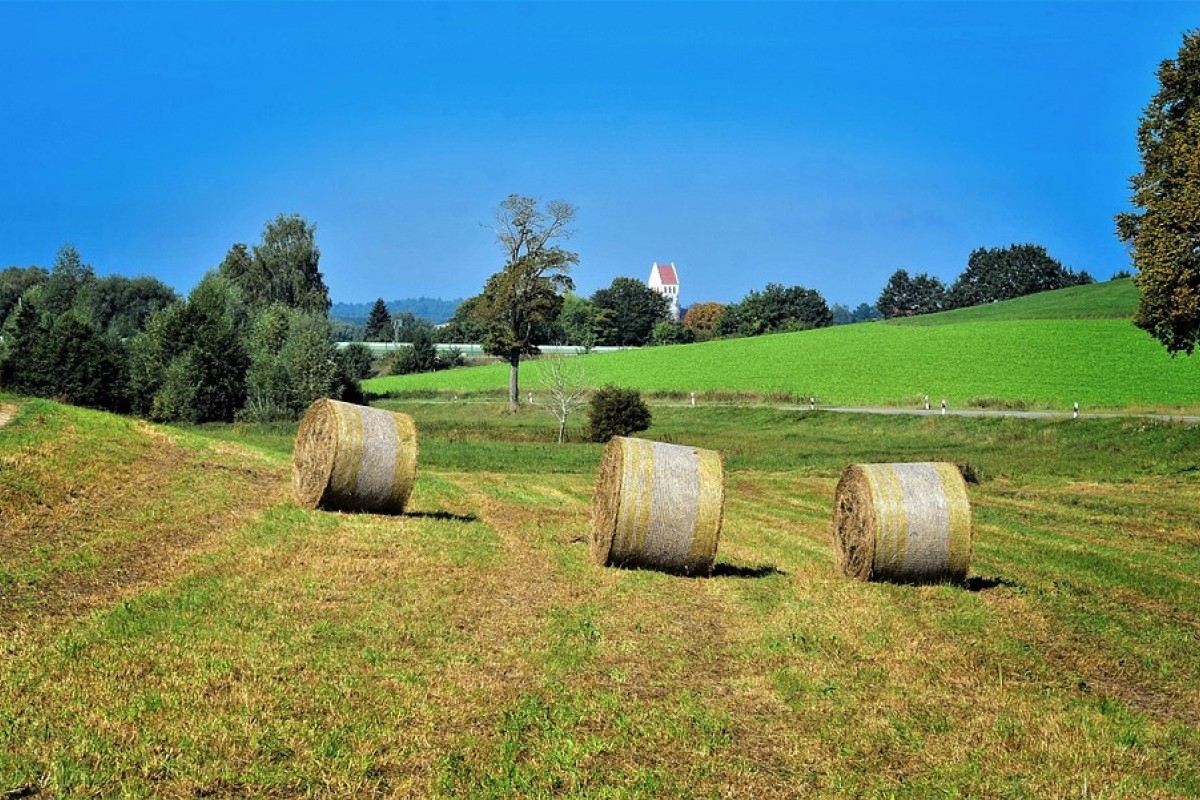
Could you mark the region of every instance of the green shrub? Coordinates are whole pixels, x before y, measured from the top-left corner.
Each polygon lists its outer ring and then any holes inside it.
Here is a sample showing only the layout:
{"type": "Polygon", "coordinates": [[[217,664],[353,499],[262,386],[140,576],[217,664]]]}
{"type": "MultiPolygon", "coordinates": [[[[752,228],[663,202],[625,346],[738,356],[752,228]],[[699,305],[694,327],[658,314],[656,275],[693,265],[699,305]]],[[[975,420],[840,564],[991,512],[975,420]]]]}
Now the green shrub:
{"type": "Polygon", "coordinates": [[[656,324],[651,334],[650,345],[657,345],[685,344],[694,342],[696,338],[695,333],[678,321],[672,320],[664,320],[656,324]]]}
{"type": "MultiPolygon", "coordinates": [[[[390,365],[390,372],[394,375],[402,375],[437,371],[459,364],[449,363],[440,356],[430,334],[425,331],[417,331],[412,337],[411,345],[399,347],[395,352],[390,365]]],[[[461,351],[457,351],[456,359],[461,365],[461,351]]]]}
{"type": "Polygon", "coordinates": [[[625,436],[648,429],[651,423],[651,413],[637,390],[620,388],[610,384],[596,391],[591,398],[588,411],[588,436],[594,442],[607,442],[614,436],[625,436]]]}
{"type": "Polygon", "coordinates": [[[352,342],[339,349],[336,354],[335,360],[344,375],[360,380],[372,377],[374,373],[374,357],[371,349],[361,343],[352,342]]]}

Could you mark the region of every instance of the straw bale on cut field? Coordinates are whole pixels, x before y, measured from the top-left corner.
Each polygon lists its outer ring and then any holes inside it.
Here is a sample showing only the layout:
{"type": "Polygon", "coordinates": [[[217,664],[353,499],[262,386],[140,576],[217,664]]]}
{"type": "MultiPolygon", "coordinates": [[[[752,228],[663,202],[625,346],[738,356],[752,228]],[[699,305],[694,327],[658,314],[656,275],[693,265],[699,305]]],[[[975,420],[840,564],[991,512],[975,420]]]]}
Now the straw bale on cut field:
{"type": "Polygon", "coordinates": [[[709,574],[713,567],[722,523],[724,495],[724,467],[721,455],[714,451],[625,437],[614,437],[606,447],[597,477],[592,510],[591,554],[594,561],[602,565],[650,568],[678,574],[709,574]]]}
{"type": "Polygon", "coordinates": [[[399,514],[403,512],[415,479],[418,453],[417,433],[413,420],[408,415],[321,398],[311,405],[302,419],[296,438],[293,459],[293,491],[297,504],[307,508],[399,514]]]}
{"type": "Polygon", "coordinates": [[[947,463],[897,463],[893,464],[856,464],[846,467],[836,488],[833,515],[833,542],[839,569],[847,576],[865,580],[882,580],[906,583],[960,582],[965,580],[970,563],[972,544],[971,514],[966,485],[956,465],[947,463]]]}

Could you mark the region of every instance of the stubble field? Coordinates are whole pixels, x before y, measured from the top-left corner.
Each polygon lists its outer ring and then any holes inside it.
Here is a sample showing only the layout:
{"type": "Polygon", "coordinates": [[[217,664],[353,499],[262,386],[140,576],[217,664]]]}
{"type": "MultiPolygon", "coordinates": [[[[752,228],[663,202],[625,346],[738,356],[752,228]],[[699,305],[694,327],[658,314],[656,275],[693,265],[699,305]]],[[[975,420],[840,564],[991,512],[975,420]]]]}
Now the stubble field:
{"type": "Polygon", "coordinates": [[[497,404],[394,404],[414,415],[421,433],[421,466],[409,514],[394,517],[301,511],[287,496],[292,427],[160,427],[16,397],[18,412],[0,436],[0,791],[50,796],[707,797],[732,796],[1171,797],[1200,795],[1200,533],[1200,430],[1139,420],[1038,421],[863,417],[786,413],[764,408],[656,408],[651,437],[723,450],[729,467],[726,518],[715,574],[702,580],[600,568],[587,560],[588,516],[599,445],[551,443],[556,427],[547,415],[504,415],[497,404]],[[926,459],[970,462],[982,478],[971,490],[977,540],[969,580],[962,586],[918,587],[856,583],[835,575],[828,531],[833,488],[846,462],[926,459]]]}

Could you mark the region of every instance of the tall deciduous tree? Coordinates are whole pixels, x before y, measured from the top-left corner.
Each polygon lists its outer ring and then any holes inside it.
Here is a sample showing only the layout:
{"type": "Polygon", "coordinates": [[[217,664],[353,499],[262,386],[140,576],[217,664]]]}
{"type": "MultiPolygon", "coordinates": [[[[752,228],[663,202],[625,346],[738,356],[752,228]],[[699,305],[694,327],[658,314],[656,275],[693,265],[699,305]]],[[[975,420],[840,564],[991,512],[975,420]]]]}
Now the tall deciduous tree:
{"type": "Polygon", "coordinates": [[[699,341],[706,341],[713,338],[718,323],[725,310],[725,306],[719,302],[707,301],[690,305],[683,318],[683,324],[694,332],[695,338],[699,341]]]}
{"type": "Polygon", "coordinates": [[[947,300],[947,290],[943,282],[937,278],[922,272],[912,278],[906,270],[900,269],[893,273],[877,301],[876,306],[884,318],[888,318],[933,313],[944,310],[947,300]]]}
{"type": "Polygon", "coordinates": [[[505,268],[490,277],[473,311],[484,333],[483,344],[485,351],[505,359],[510,365],[509,406],[512,411],[519,409],[519,368],[522,357],[537,354],[536,336],[540,328],[554,323],[562,307],[562,293],[574,287],[568,273],[573,265],[578,263],[578,255],[559,246],[559,242],[569,238],[574,232],[568,227],[576,215],[576,207],[563,201],[549,201],[543,211],[534,198],[513,194],[500,204],[493,230],[506,258],[505,268]]]}
{"type": "Polygon", "coordinates": [[[130,381],[134,411],[157,420],[182,420],[191,422],[232,421],[246,397],[245,377],[249,361],[242,339],[242,329],[247,324],[240,292],[219,274],[209,272],[186,298],[152,315],[145,329],[130,341],[130,381]]]}
{"type": "Polygon", "coordinates": [[[1134,266],[1140,271],[1134,280],[1142,290],[1134,322],[1163,343],[1172,354],[1180,352],[1191,354],[1200,340],[1200,29],[1186,33],[1176,58],[1162,61],[1157,72],[1159,89],[1142,114],[1137,137],[1143,172],[1131,177],[1132,204],[1138,210],[1117,215],[1117,235],[1129,245],[1134,266]]]}
{"type": "Polygon", "coordinates": [[[241,290],[247,302],[257,310],[277,303],[302,311],[326,314],[331,306],[327,287],[319,268],[320,253],[315,240],[315,224],[310,225],[300,214],[280,215],[265,225],[260,243],[251,251],[239,243],[233,245],[220,266],[220,273],[241,290]]]}

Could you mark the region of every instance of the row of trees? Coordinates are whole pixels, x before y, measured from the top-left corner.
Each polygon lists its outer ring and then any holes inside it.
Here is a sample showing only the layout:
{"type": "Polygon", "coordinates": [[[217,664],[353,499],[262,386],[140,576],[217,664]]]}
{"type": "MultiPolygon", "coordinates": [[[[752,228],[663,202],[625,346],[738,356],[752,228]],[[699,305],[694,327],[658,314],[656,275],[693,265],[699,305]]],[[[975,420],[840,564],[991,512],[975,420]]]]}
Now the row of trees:
{"type": "Polygon", "coordinates": [[[1036,244],[1015,244],[1010,247],[977,249],[970,254],[966,268],[949,287],[940,280],[923,272],[912,277],[905,269],[898,270],[891,275],[875,305],[884,318],[917,315],[1011,299],[1034,293],[1095,282],[1086,271],[1072,271],[1050,256],[1044,247],[1036,244]]]}
{"type": "Polygon", "coordinates": [[[0,360],[0,384],[12,391],[116,411],[129,411],[158,420],[191,422],[294,419],[317,397],[361,399],[358,381],[366,365],[360,352],[336,349],[328,317],[329,297],[320,269],[314,227],[298,215],[280,216],[265,226],[259,245],[234,244],[220,266],[206,275],[185,299],[154,279],[98,278],[69,244],[61,250],[52,270],[10,268],[0,275],[0,310],[5,312],[0,360]]]}

